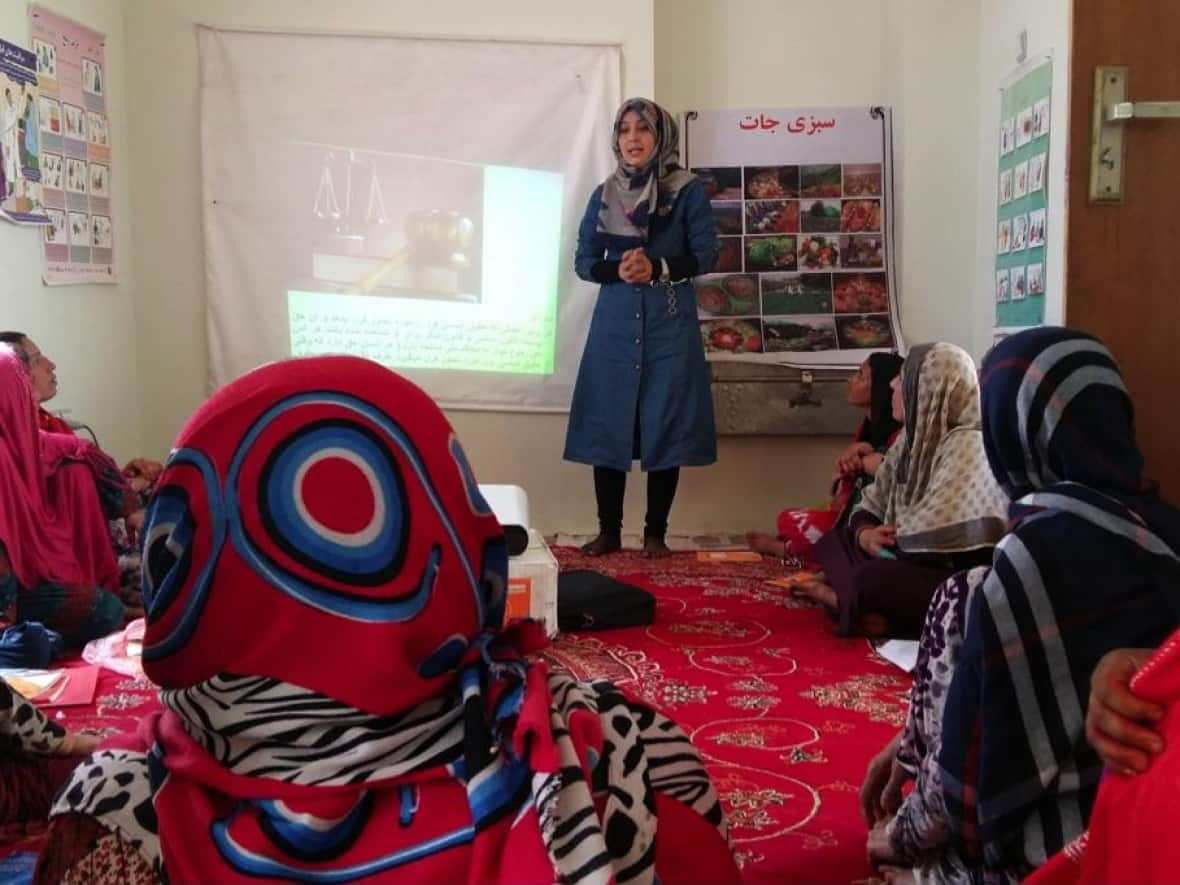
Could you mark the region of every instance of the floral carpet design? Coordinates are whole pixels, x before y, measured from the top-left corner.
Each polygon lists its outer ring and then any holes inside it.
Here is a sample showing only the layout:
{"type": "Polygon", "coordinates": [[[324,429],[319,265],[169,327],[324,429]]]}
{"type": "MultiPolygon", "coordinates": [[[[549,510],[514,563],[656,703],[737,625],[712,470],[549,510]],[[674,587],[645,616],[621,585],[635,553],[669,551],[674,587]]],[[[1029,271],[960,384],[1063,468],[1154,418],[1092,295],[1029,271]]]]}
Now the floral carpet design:
{"type": "Polygon", "coordinates": [[[562,569],[592,569],[649,590],[657,599],[656,620],[651,626],[608,631],[561,634],[545,655],[581,678],[606,678],[676,719],[692,737],[709,769],[725,807],[745,880],[751,883],[854,882],[872,874],[865,859],[865,827],[859,811],[858,789],[868,761],[903,723],[910,678],[875,655],[866,641],[835,638],[830,620],[821,610],[764,581],[785,575],[782,565],[768,558],[759,563],[702,563],[690,552],[650,561],[629,550],[602,558],[586,558],[574,548],[553,549],[562,569]]]}

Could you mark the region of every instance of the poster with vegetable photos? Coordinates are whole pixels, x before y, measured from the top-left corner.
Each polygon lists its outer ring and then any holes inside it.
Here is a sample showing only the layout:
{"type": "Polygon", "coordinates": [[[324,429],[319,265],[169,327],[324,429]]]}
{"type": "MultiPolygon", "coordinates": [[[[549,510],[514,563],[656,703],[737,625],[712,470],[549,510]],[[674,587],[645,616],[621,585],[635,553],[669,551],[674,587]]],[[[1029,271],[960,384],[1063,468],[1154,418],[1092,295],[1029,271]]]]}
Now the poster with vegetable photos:
{"type": "Polygon", "coordinates": [[[996,184],[997,202],[995,276],[996,328],[1013,328],[1039,325],[1044,322],[1045,309],[1049,146],[1051,123],[1050,99],[1052,80],[1052,60],[1040,59],[1017,70],[1001,90],[1001,110],[997,138],[999,158],[996,184]]]}
{"type": "Polygon", "coordinates": [[[29,6],[31,49],[35,60],[39,88],[38,115],[42,197],[48,219],[42,242],[42,277],[47,285],[116,283],[116,270],[112,199],[113,166],[108,108],[108,85],[105,61],[105,36],[42,6],[29,6]]]}
{"type": "Polygon", "coordinates": [[[41,171],[37,117],[38,95],[35,54],[24,48],[0,39],[0,171],[0,217],[15,223],[44,225],[49,222],[41,196],[41,171]]]}
{"type": "Polygon", "coordinates": [[[888,109],[864,107],[697,111],[685,115],[686,164],[700,178],[710,202],[718,233],[718,260],[712,271],[695,279],[699,325],[708,359],[838,367],[855,366],[874,350],[901,348],[889,224],[892,197],[888,109]]]}

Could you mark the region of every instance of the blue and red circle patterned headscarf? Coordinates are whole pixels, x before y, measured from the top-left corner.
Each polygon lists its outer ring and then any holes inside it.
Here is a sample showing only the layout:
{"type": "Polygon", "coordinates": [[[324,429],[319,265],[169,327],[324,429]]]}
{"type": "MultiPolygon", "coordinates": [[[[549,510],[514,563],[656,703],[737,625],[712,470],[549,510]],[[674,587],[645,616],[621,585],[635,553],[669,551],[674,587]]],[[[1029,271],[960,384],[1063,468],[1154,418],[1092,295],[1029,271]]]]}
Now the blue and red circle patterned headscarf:
{"type": "Polygon", "coordinates": [[[623,696],[609,683],[584,684],[524,656],[545,642],[539,624],[503,626],[507,561],[503,537],[447,420],[422,390],[374,363],[349,357],[322,357],[263,366],[216,393],[187,423],[160,479],[145,526],[146,673],[162,687],[163,712],[143,726],[148,752],[104,751],[80,766],[52,813],[88,815],[123,837],[163,877],[172,882],[369,881],[652,883],[690,880],[737,881],[719,801],[690,741],[674,723],[623,696]],[[694,844],[690,863],[674,849],[694,844]]]}
{"type": "Polygon", "coordinates": [[[480,493],[458,440],[438,407],[416,386],[374,363],[353,357],[329,357],[268,365],[228,385],[198,410],[182,431],[158,487],[145,530],[144,592],[149,616],[143,658],[148,675],[164,688],[183,688],[224,672],[263,675],[308,688],[375,715],[405,710],[440,692],[468,646],[483,629],[499,629],[503,617],[507,556],[500,527],[480,493]],[[318,653],[346,648],[346,655],[318,653]]]}

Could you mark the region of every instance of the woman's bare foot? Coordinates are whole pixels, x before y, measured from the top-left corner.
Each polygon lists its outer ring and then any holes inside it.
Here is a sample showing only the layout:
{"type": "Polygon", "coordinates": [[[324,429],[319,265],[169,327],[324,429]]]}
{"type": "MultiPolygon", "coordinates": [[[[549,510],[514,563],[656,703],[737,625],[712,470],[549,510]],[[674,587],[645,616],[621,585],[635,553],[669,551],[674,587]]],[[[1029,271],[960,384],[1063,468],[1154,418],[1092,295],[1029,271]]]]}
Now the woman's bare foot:
{"type": "Polygon", "coordinates": [[[618,535],[612,535],[600,533],[596,538],[579,548],[583,554],[594,557],[604,555],[615,552],[621,549],[621,537],[618,535]]]}
{"type": "Polygon", "coordinates": [[[796,585],[792,590],[793,595],[809,599],[827,608],[834,609],[838,608],[838,598],[834,590],[826,584],[819,581],[813,581],[796,585]]]}
{"type": "Polygon", "coordinates": [[[673,553],[667,546],[663,538],[650,537],[645,537],[643,550],[641,555],[646,558],[664,558],[669,556],[673,553]]]}
{"type": "Polygon", "coordinates": [[[872,638],[878,638],[889,635],[890,630],[888,622],[883,615],[875,612],[870,612],[861,615],[858,624],[860,631],[865,637],[872,638]]]}
{"type": "Polygon", "coordinates": [[[751,531],[746,533],[746,541],[749,549],[760,554],[781,558],[787,556],[786,542],[768,533],[751,531]]]}
{"type": "Polygon", "coordinates": [[[97,750],[99,740],[97,736],[72,732],[67,732],[56,751],[56,755],[65,756],[84,756],[89,755],[97,750]]]}

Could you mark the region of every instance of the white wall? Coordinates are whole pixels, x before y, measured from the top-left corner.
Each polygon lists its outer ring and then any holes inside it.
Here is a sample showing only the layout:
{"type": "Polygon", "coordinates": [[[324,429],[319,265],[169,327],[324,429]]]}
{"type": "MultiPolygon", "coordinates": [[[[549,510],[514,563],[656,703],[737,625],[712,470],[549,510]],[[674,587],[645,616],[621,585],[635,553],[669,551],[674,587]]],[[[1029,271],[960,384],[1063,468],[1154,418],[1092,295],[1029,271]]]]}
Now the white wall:
{"type": "MultiPolygon", "coordinates": [[[[854,0],[827,0],[820,9],[812,2],[790,0],[655,0],[656,40],[655,50],[656,100],[673,112],[706,108],[881,104],[887,102],[886,4],[854,0]],[[836,40],[820,39],[809,23],[817,15],[839,32],[838,43],[856,47],[853,53],[838,53],[836,40]]],[[[684,471],[672,521],[673,529],[773,529],[775,514],[786,506],[819,506],[824,501],[836,452],[848,442],[846,438],[799,436],[791,437],[720,437],[718,463],[706,469],[684,471]]],[[[642,503],[632,494],[629,513],[642,503]]]]}
{"type": "MultiPolygon", "coordinates": [[[[811,104],[889,104],[895,109],[903,327],[909,342],[941,338],[980,350],[984,295],[992,290],[980,250],[995,205],[991,185],[982,186],[988,161],[994,170],[993,107],[980,107],[981,86],[1003,55],[999,48],[1019,19],[1046,19],[1039,6],[1064,7],[1066,0],[1032,4],[1004,0],[1005,15],[979,0],[830,0],[819,7],[811,0],[605,0],[591,6],[535,0],[437,0],[433,5],[404,0],[125,0],[129,104],[136,109],[128,133],[135,147],[135,309],[139,327],[143,440],[149,451],[165,448],[206,390],[195,23],[247,27],[620,41],[624,45],[626,94],[650,94],[670,108],[811,104]]],[[[831,457],[843,440],[811,437],[721,439],[718,465],[685,472],[673,517],[673,532],[768,527],[782,505],[821,502],[828,481],[831,457]]],[[[587,530],[595,523],[589,470],[560,461],[565,416],[456,412],[451,415],[483,482],[522,483],[531,493],[535,523],[544,530],[587,530]]],[[[628,531],[639,529],[645,502],[635,473],[626,515],[628,531]]],[[[1047,25],[1029,24],[1033,48],[1047,25]]],[[[1063,163],[1053,160],[1054,175],[1063,174],[1063,163]]],[[[1054,94],[1055,113],[1065,106],[1054,94]]]]}
{"type": "Polygon", "coordinates": [[[790,0],[655,0],[656,34],[656,98],[669,109],[812,105],[864,105],[884,103],[887,97],[886,77],[889,52],[885,37],[890,3],[877,0],[826,0],[822,3],[790,0]]]}
{"type": "Polygon", "coordinates": [[[897,197],[898,260],[903,330],[909,345],[930,341],[948,341],[970,350],[972,345],[971,308],[974,285],[978,199],[974,186],[979,159],[975,106],[978,80],[978,42],[976,36],[982,2],[958,0],[888,0],[888,102],[894,109],[895,184],[897,197]]]}
{"type": "MultiPolygon", "coordinates": [[[[908,343],[938,339],[970,345],[970,303],[975,268],[975,110],[978,4],[961,0],[826,0],[656,0],[656,99],[670,109],[887,104],[894,108],[902,327],[908,343]]],[[[831,459],[846,438],[798,437],[721,438],[717,466],[685,474],[691,485],[679,496],[674,516],[723,528],[773,524],[773,515],[785,505],[808,506],[821,500],[830,477],[831,459]]]]}
{"type": "MultiPolygon", "coordinates": [[[[143,437],[156,448],[169,445],[185,419],[206,394],[207,373],[198,119],[198,61],[194,32],[195,23],[228,27],[484,36],[618,42],[624,46],[624,90],[629,94],[650,94],[653,84],[653,21],[651,0],[600,0],[592,5],[525,0],[489,3],[476,0],[230,0],[126,0],[130,99],[136,111],[131,131],[140,159],[136,172],[137,310],[143,333],[139,359],[143,372],[143,437]]],[[[565,416],[466,412],[450,415],[483,482],[524,484],[531,493],[534,522],[545,530],[589,528],[595,518],[588,470],[561,462],[565,416]]]]}
{"type": "MultiPolygon", "coordinates": [[[[1063,311],[1066,98],[1069,27],[1069,0],[828,0],[819,12],[813,0],[606,0],[591,7],[534,0],[437,0],[432,4],[395,0],[50,0],[47,4],[107,34],[112,133],[119,169],[113,181],[121,278],[119,286],[42,287],[36,231],[0,224],[0,327],[25,329],[58,362],[62,391],[52,404],[92,423],[106,447],[119,457],[165,453],[181,424],[207,393],[195,22],[224,26],[611,41],[624,44],[626,94],[650,94],[670,108],[811,104],[889,104],[895,109],[902,321],[908,341],[946,338],[982,354],[991,341],[998,97],[999,80],[1014,66],[1018,32],[1027,28],[1030,54],[1054,50],[1054,135],[1050,147],[1048,321],[1060,322],[1063,311]]],[[[836,440],[814,437],[721,439],[718,465],[685,473],[672,522],[676,532],[768,526],[781,505],[821,501],[836,440]]],[[[523,483],[532,492],[535,521],[544,530],[581,530],[593,527],[593,498],[587,469],[560,462],[565,416],[465,412],[451,414],[483,481],[523,483]]],[[[27,44],[26,7],[16,0],[0,3],[0,36],[27,44]]],[[[644,505],[640,484],[633,480],[626,527],[638,530],[644,505]]]]}
{"type": "Polygon", "coordinates": [[[813,0],[656,0],[656,99],[673,109],[808,105],[889,105],[893,108],[897,213],[898,264],[903,329],[908,343],[939,339],[968,346],[972,338],[968,322],[976,244],[976,111],[979,3],[962,0],[830,0],[818,6],[813,0]]]}
{"type": "Polygon", "coordinates": [[[980,357],[991,344],[995,318],[994,290],[1000,93],[1001,81],[1017,66],[1019,32],[1027,30],[1029,57],[1053,54],[1049,167],[1047,180],[1046,323],[1057,324],[1064,322],[1066,172],[1065,167],[1068,129],[1071,4],[1068,0],[989,0],[986,14],[980,16],[977,115],[979,153],[978,190],[977,270],[972,312],[973,354],[980,357]]]}
{"type": "MultiPolygon", "coordinates": [[[[55,410],[69,410],[70,417],[91,424],[104,448],[121,461],[140,455],[140,395],[136,361],[137,339],[133,294],[134,246],[131,231],[130,181],[134,155],[128,135],[128,107],[125,70],[126,48],[122,0],[52,0],[43,4],[105,34],[109,115],[115,164],[113,174],[114,235],[120,279],[119,285],[48,287],[42,285],[40,257],[41,229],[0,223],[0,328],[24,331],[57,363],[60,393],[48,406],[55,410]]],[[[0,5],[0,37],[26,47],[30,45],[27,8],[24,2],[5,0],[0,5]]]]}

